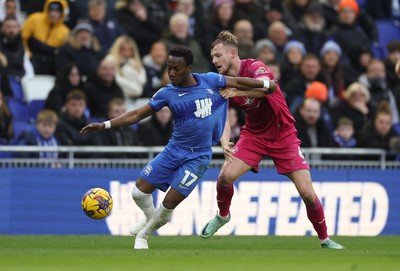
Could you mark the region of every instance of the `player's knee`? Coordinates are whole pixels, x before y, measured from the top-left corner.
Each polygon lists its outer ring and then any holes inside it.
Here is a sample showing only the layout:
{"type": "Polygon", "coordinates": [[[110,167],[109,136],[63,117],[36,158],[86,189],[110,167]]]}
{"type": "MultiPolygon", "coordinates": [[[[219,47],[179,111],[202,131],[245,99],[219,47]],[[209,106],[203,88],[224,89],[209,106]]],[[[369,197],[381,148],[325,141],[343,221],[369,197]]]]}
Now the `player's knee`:
{"type": "Polygon", "coordinates": [[[233,176],[230,174],[226,172],[221,172],[219,176],[218,177],[218,184],[221,185],[228,185],[232,184],[235,180],[233,176]]]}
{"type": "Polygon", "coordinates": [[[145,195],[142,191],[141,192],[135,184],[132,190],[132,197],[134,200],[143,198],[145,195]]]}
{"type": "Polygon", "coordinates": [[[316,195],[315,194],[312,190],[308,190],[300,192],[300,195],[306,205],[313,204],[315,200],[316,195]]]}
{"type": "Polygon", "coordinates": [[[173,200],[169,199],[165,199],[163,202],[163,206],[167,209],[175,209],[180,202],[173,200]]]}

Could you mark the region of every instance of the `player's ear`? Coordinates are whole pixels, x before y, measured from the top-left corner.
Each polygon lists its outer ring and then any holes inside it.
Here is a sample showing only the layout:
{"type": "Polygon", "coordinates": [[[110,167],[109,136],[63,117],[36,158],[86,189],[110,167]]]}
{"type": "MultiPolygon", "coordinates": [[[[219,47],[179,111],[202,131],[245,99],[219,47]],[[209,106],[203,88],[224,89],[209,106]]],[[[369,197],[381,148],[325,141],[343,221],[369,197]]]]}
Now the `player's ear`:
{"type": "Polygon", "coordinates": [[[193,71],[192,70],[193,65],[188,65],[187,67],[187,71],[189,72],[193,71]]]}
{"type": "Polygon", "coordinates": [[[234,58],[238,55],[238,52],[236,48],[232,48],[231,51],[231,57],[234,58]]]}

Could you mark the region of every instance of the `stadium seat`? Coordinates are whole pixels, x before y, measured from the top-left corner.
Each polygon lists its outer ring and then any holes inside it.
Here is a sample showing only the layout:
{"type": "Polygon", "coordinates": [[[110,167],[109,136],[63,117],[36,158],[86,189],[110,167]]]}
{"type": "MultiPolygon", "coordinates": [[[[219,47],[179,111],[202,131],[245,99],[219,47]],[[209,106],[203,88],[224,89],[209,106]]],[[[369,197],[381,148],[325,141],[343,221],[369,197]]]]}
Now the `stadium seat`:
{"type": "Polygon", "coordinates": [[[390,42],[396,40],[400,40],[400,27],[394,24],[392,21],[388,20],[377,20],[376,23],[379,35],[379,41],[385,52],[385,56],[387,54],[386,45],[390,42]]]}
{"type": "Polygon", "coordinates": [[[14,119],[17,120],[29,121],[30,118],[29,113],[28,107],[26,103],[20,100],[19,100],[12,98],[7,101],[11,112],[12,112],[14,119]]]}
{"type": "Polygon", "coordinates": [[[17,139],[20,134],[29,127],[31,126],[30,122],[29,121],[19,120],[13,120],[14,140],[15,139],[17,139]]]}
{"type": "Polygon", "coordinates": [[[10,87],[13,93],[13,98],[22,101],[24,98],[23,90],[22,88],[21,79],[11,75],[8,76],[10,87]]]}
{"type": "Polygon", "coordinates": [[[363,8],[365,8],[367,4],[366,1],[367,0],[357,0],[358,5],[363,8]]]}
{"type": "Polygon", "coordinates": [[[55,83],[55,77],[50,75],[36,75],[33,77],[26,77],[22,78],[22,87],[24,95],[25,101],[28,103],[33,100],[46,100],[49,93],[53,87],[55,83]]]}
{"type": "Polygon", "coordinates": [[[33,100],[29,102],[28,107],[29,111],[29,115],[32,120],[36,120],[37,115],[39,111],[40,111],[44,108],[45,102],[45,100],[33,100]]]}

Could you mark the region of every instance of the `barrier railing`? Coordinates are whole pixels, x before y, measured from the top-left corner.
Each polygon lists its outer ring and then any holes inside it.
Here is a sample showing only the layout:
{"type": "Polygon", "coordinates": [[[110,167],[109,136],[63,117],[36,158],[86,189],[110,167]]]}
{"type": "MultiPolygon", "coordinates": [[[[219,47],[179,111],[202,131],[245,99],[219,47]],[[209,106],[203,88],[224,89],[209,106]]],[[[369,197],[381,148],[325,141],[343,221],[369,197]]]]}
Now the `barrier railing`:
{"type": "MultiPolygon", "coordinates": [[[[157,154],[162,151],[164,147],[157,146],[151,147],[89,146],[80,146],[68,147],[64,146],[56,147],[22,146],[0,146],[0,157],[7,157],[5,158],[0,158],[0,168],[39,167],[85,168],[109,168],[142,167],[157,154]],[[58,159],[42,158],[17,158],[24,153],[39,153],[41,152],[57,152],[60,154],[58,159]],[[119,158],[122,154],[136,155],[141,157],[127,158],[119,158]],[[83,155],[88,158],[82,158],[83,155]]],[[[380,149],[368,149],[356,148],[352,149],[334,148],[302,148],[306,161],[313,167],[324,168],[378,168],[382,169],[393,168],[400,168],[400,161],[387,161],[387,151],[380,149]]],[[[223,153],[221,147],[213,147],[214,156],[210,167],[217,167],[221,166],[223,162],[223,153]]],[[[269,159],[264,159],[260,166],[263,167],[273,167],[273,162],[269,159]]]]}

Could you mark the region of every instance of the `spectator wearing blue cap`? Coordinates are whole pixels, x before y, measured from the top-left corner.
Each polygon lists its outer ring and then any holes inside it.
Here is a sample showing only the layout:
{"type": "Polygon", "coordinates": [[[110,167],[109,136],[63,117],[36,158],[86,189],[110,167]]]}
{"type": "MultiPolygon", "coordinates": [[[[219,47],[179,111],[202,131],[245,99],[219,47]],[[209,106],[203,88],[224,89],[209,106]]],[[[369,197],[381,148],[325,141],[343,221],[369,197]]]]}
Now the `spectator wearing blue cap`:
{"type": "MultiPolygon", "coordinates": [[[[264,64],[269,65],[273,63],[276,63],[275,57],[276,53],[276,48],[274,44],[268,39],[262,39],[257,41],[254,47],[254,58],[261,60],[264,64]]],[[[275,71],[274,74],[275,76],[275,71]]]]}
{"type": "Polygon", "coordinates": [[[323,46],[320,51],[321,69],[321,74],[325,82],[328,87],[329,101],[329,105],[332,106],[339,100],[341,100],[345,91],[344,74],[342,65],[340,64],[340,60],[342,55],[342,51],[340,47],[336,42],[330,40],[325,42],[323,46]]]}
{"type": "Polygon", "coordinates": [[[284,58],[280,64],[281,72],[281,85],[284,90],[285,83],[289,81],[292,78],[299,76],[300,74],[299,66],[303,58],[307,53],[304,45],[301,41],[293,40],[286,43],[283,50],[284,58]]]}

